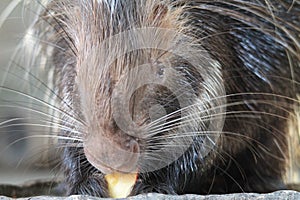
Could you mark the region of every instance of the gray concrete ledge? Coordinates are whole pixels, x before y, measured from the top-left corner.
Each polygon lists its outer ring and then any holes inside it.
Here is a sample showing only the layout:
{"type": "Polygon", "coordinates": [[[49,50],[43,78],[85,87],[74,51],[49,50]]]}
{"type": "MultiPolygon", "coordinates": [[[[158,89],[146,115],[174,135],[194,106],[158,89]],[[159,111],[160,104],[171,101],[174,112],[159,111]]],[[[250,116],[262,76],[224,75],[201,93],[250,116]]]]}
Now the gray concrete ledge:
{"type": "MultiPolygon", "coordinates": [[[[140,200],[144,199],[159,200],[300,200],[300,192],[289,190],[281,190],[283,191],[278,191],[271,193],[266,194],[244,193],[237,194],[217,195],[209,195],[205,196],[201,195],[186,195],[176,196],[150,193],[150,194],[136,196],[127,198],[127,199],[132,200],[140,200]]],[[[41,196],[24,198],[20,198],[17,200],[64,200],[62,199],[71,200],[89,200],[87,199],[96,200],[103,199],[94,197],[75,195],[77,196],[61,197],[55,197],[41,196]]],[[[9,197],[0,196],[0,200],[12,200],[15,198],[7,198],[9,197]]]]}

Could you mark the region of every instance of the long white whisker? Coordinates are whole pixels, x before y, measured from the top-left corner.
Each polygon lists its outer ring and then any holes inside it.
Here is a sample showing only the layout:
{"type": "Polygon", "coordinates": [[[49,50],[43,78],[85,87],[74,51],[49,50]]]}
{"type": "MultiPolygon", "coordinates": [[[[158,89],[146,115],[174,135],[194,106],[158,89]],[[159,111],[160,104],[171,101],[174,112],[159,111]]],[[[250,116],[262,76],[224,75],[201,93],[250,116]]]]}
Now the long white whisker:
{"type": "Polygon", "coordinates": [[[75,141],[82,142],[82,140],[75,138],[67,137],[63,136],[51,135],[33,135],[31,136],[22,137],[22,138],[16,140],[8,145],[7,145],[6,149],[5,147],[0,153],[1,154],[9,148],[15,144],[21,141],[30,139],[43,138],[48,138],[46,139],[50,138],[66,140],[71,141],[75,141]]]}
{"type": "Polygon", "coordinates": [[[9,87],[0,86],[0,89],[4,90],[18,94],[19,94],[27,98],[31,99],[40,103],[56,111],[61,114],[65,115],[69,117],[78,123],[83,125],[84,123],[84,122],[78,119],[76,119],[71,115],[68,113],[64,111],[63,111],[55,106],[48,103],[40,99],[27,94],[19,91],[8,88],[9,87]]]}
{"type": "MultiPolygon", "coordinates": [[[[31,108],[26,107],[22,106],[18,106],[6,105],[2,105],[4,104],[0,105],[0,109],[1,107],[8,108],[17,108],[21,110],[26,110],[34,113],[39,114],[43,116],[48,117],[51,119],[53,119],[58,120],[58,121],[66,124],[67,125],[73,125],[68,121],[64,120],[58,117],[56,117],[53,115],[51,115],[45,112],[42,112],[42,111],[31,108]]],[[[3,123],[0,123],[0,126],[3,125],[1,124],[6,122],[1,122],[3,123]]],[[[37,117],[36,117],[36,119],[41,119],[37,117]]],[[[24,119],[26,118],[21,118],[24,119]]],[[[77,122],[79,121],[74,121],[77,122]]],[[[7,121],[6,123],[8,123],[7,121]]]]}
{"type": "MultiPolygon", "coordinates": [[[[185,119],[191,118],[192,117],[196,117],[201,114],[201,112],[199,113],[193,113],[192,115],[188,115],[184,117],[178,118],[175,119],[159,125],[154,128],[150,128],[149,131],[150,136],[151,136],[157,131],[163,130],[161,132],[157,132],[158,133],[164,132],[164,127],[168,131],[172,129],[168,129],[171,127],[176,128],[184,127],[186,123],[185,119]],[[185,124],[178,125],[174,125],[174,123],[179,122],[185,122],[185,124]]],[[[251,111],[245,110],[247,111],[232,111],[228,112],[228,111],[220,113],[214,114],[210,114],[209,116],[205,116],[201,117],[201,122],[206,122],[207,117],[208,119],[217,119],[216,116],[220,116],[220,120],[225,114],[227,119],[229,115],[233,114],[237,114],[241,117],[242,115],[239,114],[246,114],[248,113],[251,114],[259,114],[272,116],[287,120],[289,118],[274,114],[265,112],[257,111],[249,110],[251,111]]],[[[225,106],[229,107],[230,106],[234,106],[244,104],[244,102],[235,102],[228,104],[219,106],[202,111],[202,113],[206,113],[207,112],[215,109],[219,109],[221,107],[225,106]]],[[[294,114],[293,113],[281,107],[268,102],[269,101],[263,101],[255,100],[254,104],[255,103],[260,103],[262,104],[271,105],[280,109],[290,114],[294,114]]],[[[244,117],[258,117],[260,116],[246,115],[244,117]]],[[[194,104],[190,106],[197,106],[197,104],[194,104]]],[[[192,119],[191,119],[190,121],[196,121],[192,119]]]]}
{"type": "MultiPolygon", "coordinates": [[[[81,133],[72,129],[68,127],[57,124],[54,125],[56,126],[42,124],[32,123],[15,123],[17,124],[13,124],[5,125],[1,126],[1,128],[6,128],[18,126],[32,126],[37,127],[52,128],[56,128],[60,127],[60,130],[62,130],[78,134],[79,136],[81,133]]],[[[46,122],[48,121],[39,120],[42,122],[46,122]]]]}
{"type": "MultiPolygon", "coordinates": [[[[300,103],[300,101],[296,99],[291,98],[286,96],[276,94],[268,93],[253,93],[249,92],[247,93],[241,93],[229,94],[224,96],[220,96],[210,99],[203,101],[202,105],[203,104],[204,104],[211,101],[213,102],[220,99],[225,98],[238,96],[249,95],[261,95],[273,97],[276,97],[288,100],[294,103],[300,103]]],[[[194,106],[198,104],[192,104],[192,105],[184,107],[166,115],[161,118],[155,120],[149,123],[147,126],[152,126],[156,124],[162,122],[160,121],[165,120],[169,117],[180,112],[187,110],[194,107],[194,106]]],[[[233,105],[239,105],[246,103],[244,102],[238,102],[236,103],[231,103],[230,106],[233,105]]],[[[228,104],[222,105],[211,109],[219,108],[222,108],[223,105],[225,107],[229,105],[228,104]]],[[[247,100],[247,102],[254,101],[258,101],[260,100],[256,100],[252,99],[254,100],[247,100]]],[[[266,102],[268,101],[263,101],[266,102]]]]}

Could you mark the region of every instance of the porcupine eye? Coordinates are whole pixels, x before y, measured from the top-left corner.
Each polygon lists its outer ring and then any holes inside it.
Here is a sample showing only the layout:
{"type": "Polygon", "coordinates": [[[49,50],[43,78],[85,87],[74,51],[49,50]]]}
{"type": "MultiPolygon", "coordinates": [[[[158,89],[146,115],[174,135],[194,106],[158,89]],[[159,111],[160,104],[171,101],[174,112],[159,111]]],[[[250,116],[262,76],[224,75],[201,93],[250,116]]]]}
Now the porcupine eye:
{"type": "Polygon", "coordinates": [[[189,63],[183,60],[179,59],[172,62],[167,63],[168,66],[159,64],[157,70],[157,74],[160,78],[164,79],[164,84],[156,86],[155,97],[155,102],[156,104],[151,107],[149,111],[151,121],[154,121],[160,118],[165,118],[159,123],[166,127],[171,127],[175,128],[182,122],[181,118],[186,119],[190,112],[188,112],[186,108],[195,103],[194,101],[199,97],[199,95],[203,89],[203,78],[196,68],[189,63]],[[182,116],[185,115],[186,117],[182,116]]]}
{"type": "Polygon", "coordinates": [[[165,68],[166,68],[163,64],[159,62],[158,64],[157,62],[156,72],[157,76],[163,78],[165,74],[165,68]]]}
{"type": "MultiPolygon", "coordinates": [[[[152,73],[153,81],[145,84],[135,90],[133,94],[130,98],[130,109],[133,121],[139,125],[152,122],[161,118],[175,111],[180,108],[179,103],[176,96],[172,90],[173,90],[169,82],[173,81],[168,78],[171,70],[175,71],[167,66],[166,67],[166,63],[159,62],[155,62],[150,66],[151,68],[148,73],[152,73]]],[[[173,117],[169,117],[162,121],[160,123],[172,120],[175,118],[173,117]]]]}
{"type": "Polygon", "coordinates": [[[174,122],[178,123],[181,121],[177,119],[182,117],[181,106],[185,106],[190,105],[189,100],[190,102],[192,96],[197,96],[200,90],[202,77],[195,69],[186,62],[180,60],[176,60],[172,62],[157,63],[156,68],[156,75],[162,80],[162,84],[155,85],[154,90],[153,104],[149,106],[149,113],[150,121],[154,121],[164,117],[161,123],[165,122],[168,126],[172,126],[174,122]],[[195,77],[201,77],[197,79],[195,77]],[[200,80],[197,82],[194,80],[200,80]]]}
{"type": "MultiPolygon", "coordinates": [[[[158,85],[154,88],[156,89],[155,94],[154,100],[155,104],[150,107],[149,110],[149,115],[150,121],[153,121],[158,120],[162,118],[167,115],[169,115],[173,112],[175,112],[178,108],[179,110],[179,103],[172,91],[166,86],[162,85],[158,85]]],[[[156,68],[156,75],[160,78],[165,80],[167,78],[166,75],[166,68],[169,67],[161,63],[157,63],[156,68]]],[[[166,119],[162,121],[168,122],[174,118],[174,117],[166,119]]]]}

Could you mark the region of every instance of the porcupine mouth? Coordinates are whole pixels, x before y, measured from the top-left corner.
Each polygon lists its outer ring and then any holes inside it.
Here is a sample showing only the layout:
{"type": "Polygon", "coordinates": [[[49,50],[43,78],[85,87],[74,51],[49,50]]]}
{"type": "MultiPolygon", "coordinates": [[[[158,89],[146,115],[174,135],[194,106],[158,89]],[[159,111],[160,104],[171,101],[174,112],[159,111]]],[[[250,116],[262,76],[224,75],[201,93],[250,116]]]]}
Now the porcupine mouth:
{"type": "Polygon", "coordinates": [[[106,143],[102,141],[96,142],[102,139],[97,139],[87,140],[84,144],[84,152],[86,157],[90,164],[100,171],[105,174],[109,174],[117,172],[120,173],[137,173],[138,169],[139,153],[140,149],[139,145],[135,140],[131,140],[127,143],[126,148],[122,147],[117,144],[106,139],[106,143]]]}

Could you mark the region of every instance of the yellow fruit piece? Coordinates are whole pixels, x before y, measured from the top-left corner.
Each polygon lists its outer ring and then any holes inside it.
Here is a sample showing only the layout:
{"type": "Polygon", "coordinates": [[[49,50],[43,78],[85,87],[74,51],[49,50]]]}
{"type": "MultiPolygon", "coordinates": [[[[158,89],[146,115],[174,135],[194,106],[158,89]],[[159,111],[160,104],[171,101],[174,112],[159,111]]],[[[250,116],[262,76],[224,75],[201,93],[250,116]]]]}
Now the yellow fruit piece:
{"type": "Polygon", "coordinates": [[[130,193],[137,179],[137,173],[124,174],[122,173],[112,173],[114,174],[109,174],[105,175],[105,179],[106,179],[108,185],[108,189],[110,197],[115,198],[123,198],[127,197],[130,193]]]}

